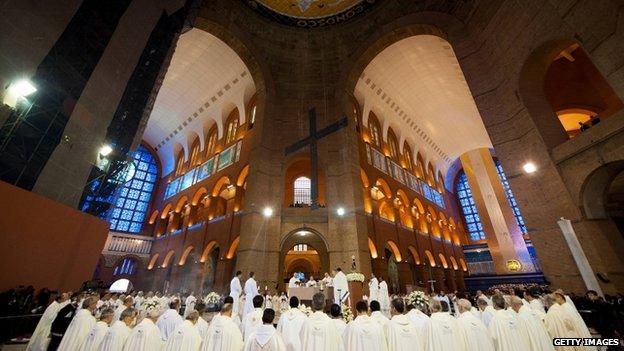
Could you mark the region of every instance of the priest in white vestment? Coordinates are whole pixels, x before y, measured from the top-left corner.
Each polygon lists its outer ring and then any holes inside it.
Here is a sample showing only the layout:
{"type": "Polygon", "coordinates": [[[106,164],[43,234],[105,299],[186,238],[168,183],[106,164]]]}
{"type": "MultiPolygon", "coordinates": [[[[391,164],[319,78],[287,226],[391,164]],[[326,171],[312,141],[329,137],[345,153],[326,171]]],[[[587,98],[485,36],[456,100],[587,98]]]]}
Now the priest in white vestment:
{"type": "Polygon", "coordinates": [[[334,324],[334,326],[338,331],[339,335],[343,336],[347,325],[345,321],[343,320],[342,315],[342,307],[336,304],[332,304],[330,308],[330,313],[331,319],[334,324]]]}
{"type": "Polygon", "coordinates": [[[495,311],[491,304],[488,304],[487,300],[483,298],[479,298],[477,301],[477,305],[481,313],[482,322],[487,326],[485,327],[489,326],[490,322],[493,317],[495,313],[495,311]]]}
{"type": "Polygon", "coordinates": [[[186,318],[191,311],[196,310],[195,306],[197,302],[197,298],[194,296],[194,292],[190,292],[192,293],[186,298],[185,303],[184,318],[186,318]]]}
{"type": "Polygon", "coordinates": [[[390,310],[390,300],[388,287],[387,282],[382,278],[384,277],[380,277],[378,297],[378,300],[380,304],[381,310],[384,315],[389,316],[390,310]]]}
{"type": "Polygon", "coordinates": [[[380,303],[376,300],[372,300],[369,305],[371,313],[370,317],[382,327],[389,322],[389,318],[386,317],[381,311],[380,303]]]}
{"type": "Polygon", "coordinates": [[[241,331],[234,323],[231,318],[233,310],[232,304],[227,303],[222,307],[219,318],[213,318],[210,324],[207,334],[202,343],[201,351],[241,351],[244,345],[241,331]]]}
{"type": "Polygon", "coordinates": [[[261,295],[256,295],[252,300],[253,307],[254,309],[250,312],[243,318],[241,326],[243,333],[243,339],[246,341],[249,337],[255,330],[258,327],[263,324],[262,323],[263,310],[262,306],[265,301],[261,295]]]}
{"type": "Polygon", "coordinates": [[[154,351],[159,350],[163,347],[164,343],[160,330],[155,323],[159,318],[161,310],[155,308],[147,311],[148,315],[137,326],[133,328],[124,345],[123,351],[154,351]]]}
{"type": "Polygon", "coordinates": [[[133,307],[138,310],[144,301],[145,300],[143,291],[139,291],[135,297],[134,298],[134,305],[133,307]]]}
{"type": "Polygon", "coordinates": [[[323,312],[325,305],[325,297],[322,293],[318,293],[313,296],[312,307],[313,312],[304,323],[300,334],[301,338],[302,351],[343,351],[344,349],[342,338],[335,326],[334,322],[323,312]]]}
{"type": "Polygon", "coordinates": [[[492,318],[488,327],[497,351],[525,351],[529,350],[530,342],[522,327],[520,322],[513,313],[505,309],[506,305],[505,298],[501,295],[494,295],[492,298],[492,304],[495,310],[494,316],[492,318]]]}
{"type": "Polygon", "coordinates": [[[404,315],[405,307],[403,299],[399,298],[394,298],[391,303],[391,312],[392,318],[384,327],[384,333],[387,344],[387,349],[390,351],[406,351],[421,350],[423,346],[422,343],[422,338],[415,326],[411,322],[408,316],[404,315]]]}
{"type": "MultiPolygon", "coordinates": [[[[574,304],[568,295],[564,295],[563,291],[559,288],[553,295],[556,301],[568,314],[572,319],[576,330],[581,334],[577,337],[588,338],[593,338],[585,322],[580,315],[574,304]]],[[[596,350],[596,347],[588,347],[587,350],[596,350]]]]}
{"type": "Polygon", "coordinates": [[[355,319],[347,325],[344,336],[345,349],[351,351],[387,351],[387,346],[382,326],[374,320],[368,315],[368,307],[365,301],[360,301],[356,303],[356,309],[357,315],[355,319]]]}
{"type": "Polygon", "coordinates": [[[428,351],[451,351],[462,350],[463,348],[456,321],[448,312],[443,312],[440,301],[433,299],[429,300],[429,308],[432,313],[425,327],[424,333],[423,350],[428,351]]]}
{"type": "Polygon", "coordinates": [[[290,351],[301,351],[301,346],[300,333],[303,324],[308,317],[299,309],[299,299],[295,296],[290,297],[290,307],[288,310],[281,314],[277,327],[277,331],[281,334],[287,350],[290,351]]]}
{"type": "Polygon", "coordinates": [[[298,286],[299,280],[297,276],[297,272],[294,272],[292,277],[289,279],[288,288],[288,295],[292,297],[292,293],[290,291],[290,289],[299,287],[298,286]]]}
{"type": "Polygon", "coordinates": [[[120,320],[121,315],[124,310],[133,306],[134,305],[134,301],[133,297],[129,296],[124,299],[124,300],[123,304],[117,307],[114,311],[113,321],[117,321],[120,320]]]}
{"type": "Polygon", "coordinates": [[[238,315],[239,313],[239,300],[243,291],[240,279],[242,273],[240,270],[236,272],[235,277],[233,277],[230,283],[230,291],[229,296],[233,298],[233,299],[236,303],[232,305],[234,310],[233,314],[238,315]]]}
{"type": "Polygon", "coordinates": [[[82,308],[78,310],[69,325],[57,350],[60,351],[75,351],[80,349],[90,331],[96,323],[96,319],[94,318],[93,313],[96,309],[97,301],[94,297],[89,297],[84,300],[82,304],[82,308]]]}
{"type": "Polygon", "coordinates": [[[334,296],[334,302],[342,306],[342,301],[345,300],[349,293],[348,286],[348,282],[345,275],[342,271],[340,267],[337,267],[335,275],[332,280],[334,296]]]}
{"type": "Polygon", "coordinates": [[[263,311],[262,322],[263,324],[258,327],[250,336],[245,343],[244,351],[287,351],[287,348],[280,333],[274,328],[273,323],[275,316],[275,310],[268,308],[263,311]]]}
{"type": "Polygon", "coordinates": [[[100,315],[99,320],[89,332],[85,340],[80,349],[82,351],[98,351],[105,335],[109,328],[112,323],[115,311],[111,308],[105,308],[100,315]]]}
{"type": "Polygon", "coordinates": [[[199,333],[202,340],[206,337],[209,326],[209,324],[203,317],[204,313],[206,309],[206,305],[201,301],[195,305],[197,311],[199,315],[198,319],[195,325],[199,333]]]}
{"type": "Polygon", "coordinates": [[[163,340],[167,341],[169,337],[173,332],[179,324],[182,324],[184,320],[179,314],[180,300],[174,299],[170,304],[170,308],[165,311],[158,319],[156,323],[162,335],[163,340]]]}
{"type": "Polygon", "coordinates": [[[98,351],[122,351],[125,343],[132,330],[131,327],[136,322],[137,310],[133,308],[127,308],[122,313],[119,320],[113,322],[111,326],[107,331],[104,336],[98,351]]]}
{"type": "Polygon", "coordinates": [[[199,313],[194,310],[189,312],[186,318],[182,323],[178,325],[170,336],[165,345],[162,351],[198,351],[202,341],[199,332],[195,326],[199,317],[199,313]]]}
{"type": "Polygon", "coordinates": [[[70,302],[68,293],[62,293],[49,305],[47,307],[41,317],[32,335],[26,348],[26,351],[46,351],[50,340],[49,336],[52,323],[56,317],[59,310],[65,306],[70,302]]]}
{"type": "Polygon", "coordinates": [[[472,305],[467,299],[460,299],[458,302],[458,308],[459,316],[457,320],[458,329],[465,351],[495,351],[494,345],[488,329],[483,322],[472,313],[472,305]]]}
{"type": "Polygon", "coordinates": [[[424,340],[424,333],[425,327],[429,319],[428,315],[424,313],[427,307],[426,305],[408,305],[407,308],[408,313],[406,315],[410,321],[415,327],[420,336],[421,340],[424,340]]]}
{"type": "Polygon", "coordinates": [[[254,309],[253,304],[253,298],[258,295],[259,295],[257,283],[254,278],[254,272],[250,272],[248,280],[245,283],[244,291],[245,293],[245,304],[242,316],[244,317],[248,315],[254,309]]]}
{"type": "MultiPolygon", "coordinates": [[[[544,301],[548,309],[544,322],[547,330],[551,338],[577,338],[584,337],[578,327],[574,320],[574,316],[561,305],[558,301],[564,300],[554,294],[544,295],[544,301]]],[[[562,351],[595,350],[595,348],[585,347],[559,346],[555,350],[562,351]]]]}
{"type": "Polygon", "coordinates": [[[483,299],[486,303],[487,305],[492,306],[492,303],[490,298],[484,294],[483,294],[481,290],[477,290],[475,297],[475,300],[478,301],[479,299],[483,299]]]}
{"type": "Polygon", "coordinates": [[[528,306],[523,304],[523,303],[517,296],[513,296],[510,301],[511,308],[517,313],[517,317],[529,340],[530,351],[553,351],[555,350],[552,344],[552,340],[549,335],[543,322],[539,314],[540,312],[532,309],[528,306]]]}
{"type": "Polygon", "coordinates": [[[375,301],[373,300],[380,301],[378,300],[379,292],[379,284],[378,280],[372,272],[371,274],[371,278],[368,285],[369,289],[369,301],[375,301]]]}

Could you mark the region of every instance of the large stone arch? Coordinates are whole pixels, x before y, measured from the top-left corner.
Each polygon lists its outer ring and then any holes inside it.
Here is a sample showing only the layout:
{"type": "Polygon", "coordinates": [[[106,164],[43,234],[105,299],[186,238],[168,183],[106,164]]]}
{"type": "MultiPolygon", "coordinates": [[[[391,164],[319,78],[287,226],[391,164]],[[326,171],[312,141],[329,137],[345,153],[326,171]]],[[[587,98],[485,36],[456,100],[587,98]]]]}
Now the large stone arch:
{"type": "MultiPolygon", "coordinates": [[[[308,227],[301,227],[290,231],[283,237],[280,243],[279,272],[278,278],[279,282],[283,282],[287,278],[285,270],[286,257],[289,250],[297,244],[305,244],[317,251],[320,262],[320,269],[319,273],[322,274],[326,272],[330,272],[330,268],[329,245],[326,239],[318,230],[308,227]]],[[[300,258],[308,260],[307,258],[300,258]]]]}

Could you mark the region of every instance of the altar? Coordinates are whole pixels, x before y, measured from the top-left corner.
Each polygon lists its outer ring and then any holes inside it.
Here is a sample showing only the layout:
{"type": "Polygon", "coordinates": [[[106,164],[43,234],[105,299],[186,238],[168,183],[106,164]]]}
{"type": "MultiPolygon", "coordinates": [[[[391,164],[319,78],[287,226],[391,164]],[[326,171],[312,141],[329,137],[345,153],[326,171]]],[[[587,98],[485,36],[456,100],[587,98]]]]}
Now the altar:
{"type": "Polygon", "coordinates": [[[288,291],[289,297],[296,296],[300,301],[302,303],[311,308],[312,299],[315,294],[320,292],[325,295],[326,305],[330,307],[333,302],[333,287],[326,287],[322,290],[318,287],[295,287],[293,288],[289,288],[288,291]]]}

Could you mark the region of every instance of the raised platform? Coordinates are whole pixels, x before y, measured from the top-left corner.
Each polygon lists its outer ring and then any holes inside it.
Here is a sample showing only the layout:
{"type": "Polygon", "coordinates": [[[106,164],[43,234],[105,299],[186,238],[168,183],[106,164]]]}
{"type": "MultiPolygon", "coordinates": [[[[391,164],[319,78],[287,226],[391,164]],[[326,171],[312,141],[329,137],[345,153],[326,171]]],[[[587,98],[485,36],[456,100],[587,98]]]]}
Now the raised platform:
{"type": "Polygon", "coordinates": [[[533,283],[538,284],[547,284],[547,280],[541,272],[537,273],[504,275],[481,275],[465,277],[464,279],[467,290],[473,292],[477,290],[486,290],[492,286],[502,284],[529,284],[533,283]]]}

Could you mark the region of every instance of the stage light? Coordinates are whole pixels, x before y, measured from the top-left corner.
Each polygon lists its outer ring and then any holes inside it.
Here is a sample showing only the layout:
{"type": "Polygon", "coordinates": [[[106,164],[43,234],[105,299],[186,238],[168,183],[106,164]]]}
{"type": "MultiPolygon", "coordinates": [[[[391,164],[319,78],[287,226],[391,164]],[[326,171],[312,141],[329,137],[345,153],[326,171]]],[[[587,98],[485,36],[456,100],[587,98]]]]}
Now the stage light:
{"type": "Polygon", "coordinates": [[[107,144],[101,147],[99,151],[100,155],[104,157],[108,156],[113,150],[111,146],[107,144]]]}
{"type": "Polygon", "coordinates": [[[264,208],[262,214],[263,212],[264,217],[268,217],[267,218],[272,216],[273,214],[273,209],[269,207],[266,207],[264,208]]]}
{"type": "Polygon", "coordinates": [[[336,211],[337,215],[340,216],[344,216],[345,212],[346,212],[344,208],[343,207],[339,207],[336,211]]]}
{"type": "Polygon", "coordinates": [[[531,162],[528,162],[523,165],[523,169],[525,173],[530,174],[536,172],[537,168],[535,164],[531,162]]]}
{"type": "Polygon", "coordinates": [[[11,84],[9,88],[10,92],[16,96],[20,97],[24,97],[28,96],[37,91],[37,88],[28,80],[24,79],[11,84]]]}

